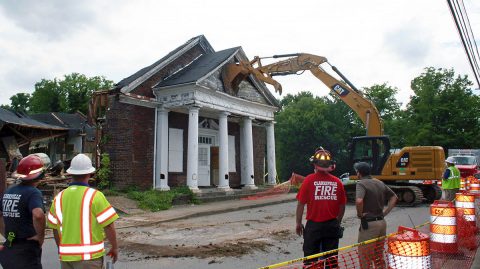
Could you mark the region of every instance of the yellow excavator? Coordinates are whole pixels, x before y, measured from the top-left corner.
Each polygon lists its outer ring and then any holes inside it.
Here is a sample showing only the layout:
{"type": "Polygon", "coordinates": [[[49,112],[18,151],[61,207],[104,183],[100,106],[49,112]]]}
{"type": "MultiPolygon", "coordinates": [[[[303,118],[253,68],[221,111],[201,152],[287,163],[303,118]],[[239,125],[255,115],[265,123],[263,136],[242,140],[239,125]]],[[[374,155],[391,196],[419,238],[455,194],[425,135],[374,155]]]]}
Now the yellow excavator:
{"type": "MultiPolygon", "coordinates": [[[[374,104],[368,99],[334,66],[330,65],[325,57],[303,53],[278,55],[261,58],[256,56],[252,61],[244,61],[228,64],[224,70],[224,83],[228,90],[237,92],[242,85],[242,81],[249,79],[253,76],[258,79],[273,86],[278,93],[282,94],[282,88],[280,83],[273,79],[273,76],[299,74],[308,70],[328,87],[359,116],[366,128],[366,136],[353,137],[349,147],[351,167],[353,163],[361,161],[368,162],[372,168],[372,176],[385,182],[395,191],[399,198],[399,205],[414,206],[424,201],[431,202],[441,198],[441,190],[435,182],[441,180],[445,165],[445,154],[443,148],[438,146],[409,146],[396,151],[391,148],[389,137],[383,134],[383,124],[380,114],[374,104]],[[342,78],[342,82],[325,71],[322,66],[325,62],[342,78]],[[261,59],[267,58],[288,58],[266,65],[262,65],[261,59]]],[[[353,185],[345,185],[350,197],[354,191],[353,185]]]]}

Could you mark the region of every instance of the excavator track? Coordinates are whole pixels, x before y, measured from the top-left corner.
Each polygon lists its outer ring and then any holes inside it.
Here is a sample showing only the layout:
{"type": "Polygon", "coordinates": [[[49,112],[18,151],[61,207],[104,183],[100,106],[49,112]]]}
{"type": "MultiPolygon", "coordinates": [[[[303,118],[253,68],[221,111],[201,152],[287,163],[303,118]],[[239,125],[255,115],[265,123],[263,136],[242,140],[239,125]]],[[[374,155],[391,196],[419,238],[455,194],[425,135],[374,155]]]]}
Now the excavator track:
{"type": "Polygon", "coordinates": [[[423,195],[425,198],[427,203],[432,203],[436,200],[440,200],[442,196],[442,189],[438,186],[435,184],[424,184],[420,185],[415,185],[418,186],[422,191],[423,195]]]}
{"type": "Polygon", "coordinates": [[[422,203],[424,199],[425,199],[422,191],[419,187],[415,186],[401,185],[389,185],[389,186],[397,195],[399,199],[397,203],[397,206],[413,207],[417,205],[422,203]]]}

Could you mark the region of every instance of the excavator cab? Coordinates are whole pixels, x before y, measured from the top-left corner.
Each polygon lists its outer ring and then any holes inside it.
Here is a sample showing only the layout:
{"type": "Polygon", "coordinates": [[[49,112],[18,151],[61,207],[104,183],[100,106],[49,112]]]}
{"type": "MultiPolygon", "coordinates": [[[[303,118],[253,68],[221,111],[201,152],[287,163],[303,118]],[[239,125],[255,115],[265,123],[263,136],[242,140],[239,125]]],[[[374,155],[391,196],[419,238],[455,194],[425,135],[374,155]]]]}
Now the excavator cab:
{"type": "Polygon", "coordinates": [[[351,173],[356,174],[353,170],[353,165],[357,162],[364,162],[369,163],[372,169],[371,172],[372,175],[380,175],[384,166],[390,155],[390,141],[388,136],[361,136],[352,138],[350,145],[350,160],[351,164],[350,166],[352,170],[351,173]]]}

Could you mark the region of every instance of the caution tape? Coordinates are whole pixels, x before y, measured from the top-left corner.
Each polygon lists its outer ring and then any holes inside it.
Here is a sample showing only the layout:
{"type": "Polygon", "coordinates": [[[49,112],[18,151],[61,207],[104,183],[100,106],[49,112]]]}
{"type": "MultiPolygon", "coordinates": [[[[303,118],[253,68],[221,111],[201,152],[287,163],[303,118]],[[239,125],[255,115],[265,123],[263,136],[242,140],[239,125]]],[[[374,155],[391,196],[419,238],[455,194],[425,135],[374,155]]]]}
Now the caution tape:
{"type": "MultiPolygon", "coordinates": [[[[394,232],[384,236],[368,240],[343,247],[337,249],[319,253],[312,255],[291,260],[259,268],[257,269],[269,269],[278,268],[284,266],[286,266],[305,261],[321,257],[349,249],[356,247],[370,244],[376,242],[381,241],[389,237],[399,234],[398,232],[394,232]]],[[[418,229],[422,227],[430,224],[430,222],[429,221],[424,223],[417,226],[414,226],[414,229],[418,229]]]]}

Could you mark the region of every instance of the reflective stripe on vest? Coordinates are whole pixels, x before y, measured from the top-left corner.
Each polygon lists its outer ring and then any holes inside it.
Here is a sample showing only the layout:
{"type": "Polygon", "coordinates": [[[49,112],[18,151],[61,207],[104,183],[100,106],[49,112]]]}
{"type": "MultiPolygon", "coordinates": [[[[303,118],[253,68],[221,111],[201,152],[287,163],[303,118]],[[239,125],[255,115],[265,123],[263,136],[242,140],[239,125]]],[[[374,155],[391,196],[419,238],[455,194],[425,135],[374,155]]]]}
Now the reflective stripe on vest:
{"type": "Polygon", "coordinates": [[[450,180],[455,179],[460,179],[460,172],[459,170],[454,168],[454,167],[451,166],[447,168],[450,170],[450,174],[448,179],[450,180]]]}
{"type": "Polygon", "coordinates": [[[84,255],[84,258],[86,255],[90,256],[95,253],[100,252],[104,250],[104,244],[102,241],[101,243],[90,245],[85,244],[81,245],[70,245],[66,244],[62,245],[59,246],[59,253],[63,255],[84,255]]]}
{"type": "Polygon", "coordinates": [[[116,215],[116,212],[112,206],[110,206],[102,212],[97,216],[97,220],[99,224],[103,224],[103,223],[111,218],[116,215]]]}

